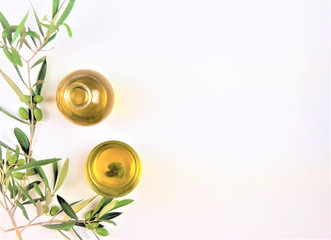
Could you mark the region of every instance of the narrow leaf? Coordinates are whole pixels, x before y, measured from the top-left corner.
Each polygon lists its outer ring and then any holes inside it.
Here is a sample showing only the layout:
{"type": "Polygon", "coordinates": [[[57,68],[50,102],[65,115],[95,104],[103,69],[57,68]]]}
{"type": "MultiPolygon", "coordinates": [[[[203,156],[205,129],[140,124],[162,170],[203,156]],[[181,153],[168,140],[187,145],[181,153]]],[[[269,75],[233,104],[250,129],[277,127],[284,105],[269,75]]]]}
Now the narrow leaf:
{"type": "Polygon", "coordinates": [[[63,165],[63,166],[59,175],[58,181],[56,186],[54,192],[58,191],[59,189],[62,185],[67,175],[69,166],[69,159],[67,158],[64,164],[63,165]]]}
{"type": "Polygon", "coordinates": [[[71,207],[61,196],[57,195],[57,199],[64,212],[70,217],[78,221],[78,218],[74,211],[71,207]]]}
{"type": "Polygon", "coordinates": [[[34,201],[34,203],[39,200],[40,201],[42,202],[45,201],[45,198],[35,198],[37,199],[33,199],[33,202],[29,201],[31,200],[23,202],[22,205],[28,205],[33,203],[34,201]]]}
{"type": "Polygon", "coordinates": [[[23,78],[18,67],[16,66],[18,65],[13,64],[15,65],[13,65],[16,71],[19,76],[19,77],[25,86],[28,87],[23,78]]]}
{"type": "Polygon", "coordinates": [[[38,200],[36,204],[37,215],[39,216],[43,215],[43,208],[42,203],[38,200]]]}
{"type": "Polygon", "coordinates": [[[52,13],[52,18],[54,18],[58,10],[59,6],[59,0],[53,0],[52,13]]]}
{"type": "Polygon", "coordinates": [[[2,33],[2,37],[5,42],[6,42],[6,38],[7,38],[9,43],[11,44],[12,42],[12,33],[15,32],[18,26],[16,25],[10,25],[12,26],[7,26],[2,33]]]}
{"type": "MultiPolygon", "coordinates": [[[[14,149],[13,148],[9,146],[5,143],[1,141],[0,140],[0,145],[5,147],[6,149],[7,147],[7,152],[9,150],[14,151],[14,149]]],[[[8,160],[8,159],[7,158],[7,160],[8,160]]]]}
{"type": "Polygon", "coordinates": [[[25,169],[32,168],[34,167],[46,165],[61,160],[60,158],[55,158],[51,159],[48,159],[36,161],[32,161],[29,163],[16,168],[10,171],[12,172],[19,171],[25,169]]]}
{"type": "Polygon", "coordinates": [[[14,115],[10,113],[6,110],[1,107],[0,106],[0,111],[7,115],[8,116],[22,123],[26,124],[28,123],[24,121],[14,115]]]}
{"type": "Polygon", "coordinates": [[[108,204],[114,199],[110,198],[103,197],[100,201],[97,206],[92,213],[91,217],[92,215],[92,217],[98,213],[99,213],[102,208],[108,204]]]}
{"type": "Polygon", "coordinates": [[[112,219],[122,214],[121,212],[110,212],[106,214],[99,218],[98,220],[103,221],[112,219]]]}
{"type": "Polygon", "coordinates": [[[41,190],[37,184],[35,182],[33,186],[34,190],[38,193],[39,196],[40,194],[40,197],[43,197],[42,191],[41,190]]]}
{"type": "Polygon", "coordinates": [[[3,15],[1,11],[0,12],[0,22],[3,28],[4,29],[9,26],[9,24],[7,20],[4,15],[3,15]]]}
{"type": "Polygon", "coordinates": [[[17,184],[18,188],[20,189],[23,194],[24,195],[29,199],[32,204],[36,205],[35,201],[34,200],[28,192],[19,184],[17,184]]]}
{"type": "MultiPolygon", "coordinates": [[[[84,201],[74,207],[73,208],[74,212],[77,213],[92,201],[98,196],[93,196],[95,197],[91,197],[91,198],[84,201]]],[[[66,215],[63,219],[64,222],[66,220],[70,218],[67,216],[66,215]]]]}
{"type": "MultiPolygon", "coordinates": [[[[31,36],[30,35],[31,40],[32,40],[35,47],[38,48],[35,40],[35,37],[31,36]]],[[[33,32],[30,28],[29,26],[28,28],[28,32],[33,32]]],[[[41,42],[39,34],[36,33],[39,38],[40,43],[41,42]]]]}
{"type": "Polygon", "coordinates": [[[3,50],[5,54],[9,61],[15,65],[15,62],[11,53],[6,46],[2,48],[4,49],[3,50]]]}
{"type": "Polygon", "coordinates": [[[35,181],[29,184],[29,185],[25,187],[26,191],[30,191],[32,188],[33,190],[35,183],[37,186],[42,182],[38,181],[35,181]]]}
{"type": "Polygon", "coordinates": [[[46,58],[46,56],[43,57],[35,62],[31,67],[31,69],[43,62],[46,58]]]}
{"type": "Polygon", "coordinates": [[[31,38],[34,42],[35,47],[36,45],[34,38],[35,40],[35,38],[39,40],[40,43],[41,40],[39,34],[33,31],[29,31],[25,33],[24,32],[24,36],[30,36],[31,38]]]}
{"type": "Polygon", "coordinates": [[[69,37],[72,37],[72,31],[69,25],[65,23],[61,24],[64,25],[66,27],[68,34],[69,37]]]}
{"type": "Polygon", "coordinates": [[[24,94],[21,91],[13,81],[0,69],[0,72],[3,77],[15,92],[18,96],[20,100],[28,105],[29,105],[29,104],[25,98],[24,94]]]}
{"type": "Polygon", "coordinates": [[[66,223],[56,224],[47,224],[41,225],[44,227],[49,229],[58,230],[64,230],[71,229],[75,224],[75,222],[64,222],[66,223]]]}
{"type": "Polygon", "coordinates": [[[22,67],[23,66],[21,58],[19,54],[15,48],[13,47],[11,48],[13,60],[15,63],[15,65],[18,65],[22,67]]]}
{"type": "Polygon", "coordinates": [[[34,87],[44,83],[46,81],[42,80],[38,80],[37,83],[36,81],[32,87],[34,87]]]}
{"type": "Polygon", "coordinates": [[[8,161],[9,158],[13,151],[16,151],[14,149],[10,148],[7,147],[6,152],[6,160],[8,161]]]}
{"type": "MultiPolygon", "coordinates": [[[[23,151],[27,154],[29,154],[29,140],[25,133],[21,130],[19,128],[15,128],[14,131],[14,133],[23,151]]],[[[22,165],[24,166],[20,166],[23,167],[27,165],[22,165]]],[[[17,172],[17,167],[16,170],[17,172]]]]}
{"type": "Polygon", "coordinates": [[[112,210],[116,209],[129,204],[133,202],[135,200],[127,199],[126,200],[122,200],[118,202],[114,208],[112,210]]]}
{"type": "Polygon", "coordinates": [[[115,208],[116,204],[120,201],[117,200],[115,201],[113,201],[108,204],[104,207],[102,209],[99,214],[99,217],[98,218],[102,217],[102,216],[111,210],[115,208]]]}
{"type": "MultiPolygon", "coordinates": [[[[47,68],[47,62],[46,57],[45,57],[42,64],[41,68],[39,72],[37,81],[42,80],[44,81],[46,76],[47,68]]],[[[43,86],[43,84],[40,84],[36,86],[36,93],[37,95],[41,95],[41,91],[43,86]]]]}
{"type": "Polygon", "coordinates": [[[53,34],[43,46],[42,49],[50,42],[55,39],[55,38],[57,34],[55,34],[57,33],[53,34]]]}
{"type": "Polygon", "coordinates": [[[58,176],[58,164],[59,163],[55,162],[53,164],[53,172],[54,178],[53,189],[54,191],[57,182],[58,176]]]}
{"type": "Polygon", "coordinates": [[[28,11],[24,18],[23,18],[21,22],[16,29],[15,33],[14,34],[13,39],[12,41],[14,42],[20,33],[23,28],[26,21],[28,17],[29,13],[29,11],[28,11]]]}
{"type": "Polygon", "coordinates": [[[56,25],[59,26],[64,22],[69,15],[74,5],[75,1],[76,0],[70,0],[70,2],[68,4],[66,8],[59,19],[56,25]]]}
{"type": "Polygon", "coordinates": [[[24,206],[18,201],[16,201],[16,205],[21,209],[23,214],[28,221],[29,219],[29,218],[26,210],[24,206]]]}
{"type": "MultiPolygon", "coordinates": [[[[105,222],[115,225],[113,226],[117,226],[117,225],[114,221],[108,220],[103,220],[101,221],[105,222]]],[[[106,215],[107,215],[107,214],[106,213],[106,215]]]]}
{"type": "Polygon", "coordinates": [[[38,27],[39,31],[44,38],[44,33],[42,28],[40,24],[40,21],[36,12],[34,8],[32,6],[34,14],[38,27]]]}
{"type": "Polygon", "coordinates": [[[46,206],[49,206],[51,204],[52,200],[52,195],[50,191],[50,190],[47,189],[46,192],[46,204],[45,202],[46,206]]]}
{"type": "MultiPolygon", "coordinates": [[[[45,184],[45,188],[49,189],[50,191],[50,187],[49,184],[48,179],[44,171],[40,165],[36,166],[35,167],[35,168],[38,174],[44,183],[45,184]]],[[[32,162],[37,162],[36,160],[32,158],[31,161],[32,162]]],[[[52,161],[50,162],[46,163],[48,164],[54,162],[52,161]]],[[[38,162],[40,162],[39,160],[38,162]]]]}

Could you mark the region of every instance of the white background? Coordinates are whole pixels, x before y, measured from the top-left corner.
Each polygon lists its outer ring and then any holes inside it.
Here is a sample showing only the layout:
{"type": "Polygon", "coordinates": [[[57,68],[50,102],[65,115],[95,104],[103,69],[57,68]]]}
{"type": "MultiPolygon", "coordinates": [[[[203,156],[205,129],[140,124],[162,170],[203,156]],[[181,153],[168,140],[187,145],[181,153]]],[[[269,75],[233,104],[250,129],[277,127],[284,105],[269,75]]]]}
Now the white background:
{"type": "MultiPolygon", "coordinates": [[[[330,238],[329,96],[330,36],[330,1],[284,1],[166,0],[129,0],[79,0],[67,21],[75,32],[73,38],[69,40],[64,28],[53,44],[55,50],[49,53],[49,69],[44,93],[46,100],[42,105],[46,118],[38,127],[34,155],[39,159],[57,156],[70,158],[70,174],[59,194],[71,201],[86,198],[94,194],[87,184],[83,174],[85,159],[94,146],[106,140],[121,140],[135,148],[142,160],[143,172],[140,184],[127,198],[135,199],[134,203],[122,209],[125,213],[116,219],[118,225],[110,230],[112,239],[237,238],[330,238]],[[115,109],[105,121],[93,127],[76,126],[64,119],[57,109],[55,101],[56,88],[62,78],[70,72],[82,68],[89,68],[99,71],[108,77],[116,93],[115,109]]],[[[29,7],[28,0],[0,0],[1,10],[12,24],[18,24],[29,7]]],[[[0,80],[0,105],[15,112],[20,104],[9,87],[0,80]]],[[[50,230],[35,227],[23,232],[26,239],[58,239],[62,236],[50,230]]],[[[15,141],[12,133],[14,125],[5,115],[0,114],[0,138],[14,145],[15,141]]],[[[32,1],[41,17],[51,9],[51,1],[32,1]]],[[[1,54],[1,68],[14,77],[12,68],[1,54]]],[[[1,211],[1,226],[10,226],[6,215],[1,211]]],[[[15,234],[1,234],[1,239],[13,239],[15,234]]],[[[80,230],[86,240],[94,237],[80,230]]],[[[33,24],[32,14],[29,22],[33,24]]]]}

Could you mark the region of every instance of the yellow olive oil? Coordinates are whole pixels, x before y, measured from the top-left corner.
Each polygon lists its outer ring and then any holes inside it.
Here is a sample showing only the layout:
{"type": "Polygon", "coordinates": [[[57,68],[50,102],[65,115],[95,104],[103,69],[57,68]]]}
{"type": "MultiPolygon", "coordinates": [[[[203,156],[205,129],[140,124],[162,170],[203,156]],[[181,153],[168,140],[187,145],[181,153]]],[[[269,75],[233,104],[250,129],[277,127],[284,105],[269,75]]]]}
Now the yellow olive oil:
{"type": "Polygon", "coordinates": [[[87,126],[96,124],[106,118],[112,110],[114,102],[114,93],[111,85],[107,79],[104,76],[97,72],[92,70],[82,69],[84,70],[78,70],[71,73],[64,78],[59,85],[57,90],[56,99],[57,105],[60,111],[66,118],[75,123],[80,125],[87,126]]]}
{"type": "Polygon", "coordinates": [[[85,176],[91,188],[99,194],[106,197],[118,197],[126,195],[136,187],[141,177],[141,171],[142,169],[140,159],[135,150],[125,143],[118,141],[107,141],[96,146],[90,153],[86,162],[85,169],[85,176]]]}

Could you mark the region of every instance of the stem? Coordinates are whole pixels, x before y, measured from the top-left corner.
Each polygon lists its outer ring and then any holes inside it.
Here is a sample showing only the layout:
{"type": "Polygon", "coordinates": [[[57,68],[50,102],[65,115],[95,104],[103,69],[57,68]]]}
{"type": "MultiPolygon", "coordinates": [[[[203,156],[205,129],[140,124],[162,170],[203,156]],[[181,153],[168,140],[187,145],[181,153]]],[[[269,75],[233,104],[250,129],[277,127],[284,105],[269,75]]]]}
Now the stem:
{"type": "MultiPolygon", "coordinates": [[[[33,101],[33,91],[31,81],[31,76],[30,72],[31,70],[30,66],[30,62],[37,54],[48,40],[49,37],[46,37],[43,42],[38,49],[34,53],[29,60],[27,60],[22,57],[21,58],[25,61],[27,65],[28,79],[28,86],[30,98],[30,104],[29,108],[31,113],[31,118],[28,124],[29,124],[30,130],[29,147],[29,151],[26,157],[27,161],[27,163],[30,163],[32,155],[32,147],[34,136],[36,123],[34,119],[34,115],[33,108],[34,110],[33,101]]],[[[18,194],[16,200],[13,205],[10,201],[8,201],[12,204],[12,208],[9,210],[8,204],[7,204],[5,191],[2,191],[3,199],[4,199],[5,209],[7,212],[11,220],[12,224],[14,228],[7,230],[10,231],[15,230],[17,236],[19,240],[22,240],[22,234],[21,234],[24,229],[30,226],[39,225],[44,224],[42,223],[32,223],[33,221],[37,219],[38,216],[31,220],[27,225],[18,227],[15,221],[14,216],[17,206],[15,202],[20,200],[22,196],[22,193],[18,194]],[[22,228],[21,232],[19,229],[21,229],[22,228]]],[[[27,176],[27,172],[26,170],[24,180],[22,186],[24,188],[26,184],[27,176]]],[[[1,174],[2,180],[3,183],[4,181],[4,174],[1,174]]],[[[3,189],[3,184],[2,187],[3,189]]]]}
{"type": "MultiPolygon", "coordinates": [[[[35,223],[29,223],[25,225],[16,227],[19,229],[22,229],[21,232],[26,228],[28,227],[40,225],[46,224],[50,224],[56,222],[60,222],[62,223],[63,221],[55,219],[54,220],[41,222],[35,223]]],[[[11,228],[6,230],[5,229],[1,229],[6,232],[13,231],[15,230],[15,228],[11,228]]]]}

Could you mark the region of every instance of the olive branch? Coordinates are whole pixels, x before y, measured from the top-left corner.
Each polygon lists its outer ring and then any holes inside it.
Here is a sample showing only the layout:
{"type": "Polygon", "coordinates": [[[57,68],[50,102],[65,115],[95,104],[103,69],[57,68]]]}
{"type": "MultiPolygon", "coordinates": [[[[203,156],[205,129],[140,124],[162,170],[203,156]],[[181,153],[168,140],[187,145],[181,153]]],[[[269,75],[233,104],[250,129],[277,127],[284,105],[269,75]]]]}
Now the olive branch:
{"type": "Polygon", "coordinates": [[[109,224],[117,225],[111,220],[122,213],[112,211],[130,203],[134,200],[115,200],[103,197],[95,208],[88,211],[82,220],[76,214],[97,198],[98,195],[85,200],[68,203],[62,196],[56,195],[58,205],[52,205],[55,194],[61,187],[67,175],[69,167],[69,159],[66,159],[60,170],[58,162],[62,159],[54,158],[39,160],[34,159],[32,150],[36,128],[43,118],[43,114],[38,104],[42,102],[43,98],[41,94],[47,71],[47,61],[46,56],[36,59],[48,44],[55,39],[61,26],[65,27],[70,38],[73,32],[65,22],[73,7],[76,0],[63,1],[60,5],[60,0],[53,0],[51,20],[45,16],[41,21],[31,3],[31,6],[38,30],[34,31],[25,26],[30,13],[30,9],[18,25],[11,25],[0,11],[0,22],[3,29],[0,45],[6,57],[13,65],[17,73],[17,77],[23,84],[25,88],[21,90],[12,79],[0,68],[0,73],[2,77],[14,91],[25,107],[20,107],[18,111],[19,117],[0,106],[0,111],[24,126],[29,125],[29,136],[17,126],[13,131],[19,145],[14,148],[0,140],[0,189],[1,195],[0,204],[9,215],[13,228],[7,229],[0,228],[6,232],[15,231],[18,239],[22,239],[22,233],[26,228],[39,225],[49,229],[57,230],[65,239],[70,239],[62,230],[72,231],[78,238],[82,239],[74,227],[82,227],[92,231],[98,239],[98,235],[107,236],[108,232],[104,225],[109,224]],[[18,226],[14,218],[18,207],[28,222],[24,225],[18,226]],[[52,166],[53,173],[52,184],[42,168],[48,166],[52,166]],[[32,84],[31,69],[39,67],[39,72],[36,80],[32,84]],[[25,206],[34,206],[35,216],[31,219],[25,206]],[[49,221],[36,221],[42,216],[49,216],[49,221]],[[26,70],[28,80],[24,80],[21,70],[26,70]],[[31,52],[27,58],[23,53],[23,49],[31,52]],[[7,151],[3,154],[2,149],[7,151]]]}

